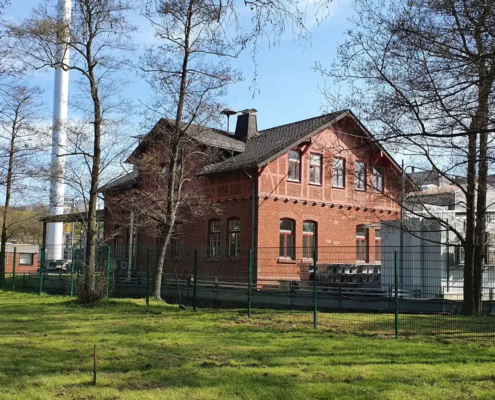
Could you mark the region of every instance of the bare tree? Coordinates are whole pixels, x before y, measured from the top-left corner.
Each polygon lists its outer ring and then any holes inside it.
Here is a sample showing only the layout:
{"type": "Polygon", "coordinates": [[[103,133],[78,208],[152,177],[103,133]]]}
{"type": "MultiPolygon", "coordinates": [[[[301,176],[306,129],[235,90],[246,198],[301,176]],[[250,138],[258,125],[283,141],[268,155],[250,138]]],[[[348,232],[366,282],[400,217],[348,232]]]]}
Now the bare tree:
{"type": "Polygon", "coordinates": [[[495,3],[491,0],[435,0],[381,1],[355,0],[357,17],[354,21],[355,29],[348,32],[348,39],[339,46],[338,58],[329,69],[317,63],[316,68],[335,82],[348,84],[349,96],[340,96],[327,87],[323,91],[329,104],[344,104],[357,110],[362,118],[379,133],[378,140],[385,141],[389,147],[431,167],[464,195],[463,206],[466,212],[466,232],[455,228],[447,221],[423,208],[422,214],[439,222],[441,226],[452,231],[465,251],[464,288],[464,314],[470,314],[481,311],[481,279],[485,239],[487,202],[486,198],[489,154],[494,130],[492,105],[495,73],[495,3]],[[463,181],[454,176],[465,176],[463,181]]]}
{"type": "MultiPolygon", "coordinates": [[[[167,227],[172,226],[172,231],[169,235],[169,242],[177,230],[178,223],[182,226],[212,213],[220,213],[221,210],[217,202],[212,202],[207,196],[202,187],[203,182],[196,175],[205,166],[219,160],[223,155],[219,149],[205,144],[205,138],[212,133],[212,129],[196,125],[190,125],[181,140],[180,160],[174,173],[170,172],[169,162],[174,156],[172,149],[169,144],[176,132],[173,121],[162,119],[143,140],[138,148],[131,157],[130,161],[139,171],[138,188],[105,193],[105,200],[115,213],[121,212],[125,215],[134,214],[136,218],[129,222],[132,227],[145,231],[147,236],[154,237],[158,243],[157,260],[157,266],[162,272],[168,246],[165,242],[168,234],[167,227]],[[170,180],[174,181],[172,201],[170,197],[170,180]]],[[[124,223],[125,218],[119,218],[120,227],[124,223]]]]}
{"type": "MultiPolygon", "coordinates": [[[[229,28],[234,22],[231,7],[224,7],[219,3],[202,0],[153,0],[148,3],[145,14],[151,22],[160,44],[147,50],[141,68],[153,90],[154,97],[149,109],[151,115],[170,120],[167,127],[169,131],[159,134],[165,145],[161,152],[161,169],[167,175],[165,192],[157,192],[159,202],[164,201],[159,210],[160,218],[147,217],[159,222],[158,230],[162,239],[159,253],[155,289],[155,298],[161,299],[161,281],[165,256],[178,217],[187,209],[190,214],[194,214],[203,208],[204,201],[197,201],[198,207],[190,207],[197,199],[192,202],[191,192],[184,190],[184,184],[191,179],[190,170],[184,168],[187,164],[185,158],[191,150],[191,131],[200,131],[208,125],[214,124],[219,112],[218,98],[224,94],[227,86],[240,80],[239,73],[231,69],[226,59],[235,57],[245,44],[244,38],[230,35],[229,28]]],[[[161,147],[154,142],[152,154],[161,147]]],[[[195,149],[195,154],[204,150],[195,149]]]]}
{"type": "Polygon", "coordinates": [[[124,101],[118,96],[125,82],[119,72],[125,63],[122,55],[133,49],[131,34],[135,28],[128,22],[127,13],[132,10],[130,0],[74,0],[71,21],[62,21],[57,18],[55,8],[38,7],[30,18],[11,28],[11,33],[16,39],[16,50],[25,57],[27,62],[34,68],[64,68],[75,72],[79,77],[79,89],[75,103],[82,115],[81,120],[84,126],[75,137],[86,140],[85,146],[75,146],[67,152],[66,157],[80,157],[90,172],[87,207],[85,272],[85,293],[90,294],[95,286],[95,255],[97,231],[96,213],[102,160],[102,138],[117,127],[118,115],[122,113],[124,101]],[[60,52],[71,51],[70,65],[60,65],[60,52]]]}
{"type": "Polygon", "coordinates": [[[173,123],[172,132],[167,135],[167,142],[170,148],[167,154],[169,158],[166,162],[170,178],[167,183],[168,197],[165,209],[168,216],[161,229],[162,243],[158,265],[155,289],[155,298],[160,299],[161,280],[166,250],[172,234],[182,202],[180,194],[177,190],[182,179],[183,170],[179,168],[183,163],[185,143],[189,143],[189,130],[194,125],[194,129],[214,124],[219,111],[218,98],[223,95],[227,86],[240,80],[240,74],[229,67],[228,60],[235,57],[250,44],[255,65],[256,61],[258,39],[264,36],[276,42],[288,28],[297,36],[304,39],[309,36],[304,24],[306,14],[301,10],[299,2],[292,0],[278,0],[267,2],[255,0],[242,3],[251,11],[251,26],[244,30],[239,22],[242,4],[231,0],[226,1],[208,0],[149,0],[145,9],[145,15],[150,21],[160,44],[147,50],[141,70],[146,74],[155,96],[153,103],[149,105],[152,114],[170,119],[173,123]]]}
{"type": "Polygon", "coordinates": [[[30,87],[21,82],[13,82],[10,86],[0,86],[0,184],[4,192],[3,206],[1,212],[2,225],[1,230],[0,257],[0,287],[4,288],[5,280],[5,252],[7,240],[28,222],[32,224],[34,213],[18,213],[12,215],[11,205],[13,201],[20,200],[20,196],[35,192],[33,179],[40,176],[40,166],[35,156],[43,150],[43,135],[37,125],[42,118],[43,104],[40,99],[42,92],[39,87],[30,87]]]}

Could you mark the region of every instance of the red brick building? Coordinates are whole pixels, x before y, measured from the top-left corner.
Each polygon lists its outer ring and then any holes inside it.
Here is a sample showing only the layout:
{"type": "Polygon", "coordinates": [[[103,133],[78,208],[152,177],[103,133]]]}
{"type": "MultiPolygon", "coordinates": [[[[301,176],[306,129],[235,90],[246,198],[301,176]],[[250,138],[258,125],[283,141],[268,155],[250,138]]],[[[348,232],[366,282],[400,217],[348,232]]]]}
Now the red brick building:
{"type": "MultiPolygon", "coordinates": [[[[254,248],[255,277],[259,281],[275,279],[306,280],[316,251],[319,264],[329,266],[342,263],[380,265],[380,221],[398,219],[399,207],[395,201],[399,193],[401,169],[350,111],[337,112],[264,130],[258,131],[254,110],[248,110],[239,114],[235,133],[211,130],[198,136],[198,142],[225,150],[224,160],[198,169],[197,179],[210,201],[220,203],[222,212],[184,225],[180,225],[172,244],[165,268],[167,272],[192,272],[191,253],[182,249],[201,248],[201,273],[219,276],[248,276],[248,250],[254,248]]],[[[146,256],[143,247],[156,245],[156,240],[144,230],[134,228],[137,217],[124,214],[111,202],[114,196],[132,188],[146,187],[145,178],[135,171],[103,187],[106,205],[106,237],[113,241],[116,259],[129,260],[129,253],[133,269],[144,269],[146,256]]],[[[122,261],[126,269],[129,261],[122,261]]]]}
{"type": "Polygon", "coordinates": [[[13,272],[14,258],[14,247],[16,250],[16,273],[18,274],[32,272],[36,272],[38,268],[39,247],[38,245],[20,244],[6,243],[5,265],[6,273],[10,274],[13,272]]]}

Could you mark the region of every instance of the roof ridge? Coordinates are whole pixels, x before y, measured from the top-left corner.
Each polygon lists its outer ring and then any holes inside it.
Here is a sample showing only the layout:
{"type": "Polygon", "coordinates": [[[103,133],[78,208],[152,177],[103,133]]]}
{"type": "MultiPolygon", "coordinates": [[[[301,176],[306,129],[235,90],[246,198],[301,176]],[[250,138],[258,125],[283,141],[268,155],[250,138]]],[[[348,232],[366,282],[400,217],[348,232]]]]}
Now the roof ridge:
{"type": "Polygon", "coordinates": [[[305,119],[296,121],[289,123],[276,126],[258,131],[259,133],[271,130],[301,123],[311,121],[309,120],[314,120],[325,117],[337,114],[340,114],[350,110],[346,109],[344,110],[334,111],[334,112],[323,114],[318,116],[305,119]]]}

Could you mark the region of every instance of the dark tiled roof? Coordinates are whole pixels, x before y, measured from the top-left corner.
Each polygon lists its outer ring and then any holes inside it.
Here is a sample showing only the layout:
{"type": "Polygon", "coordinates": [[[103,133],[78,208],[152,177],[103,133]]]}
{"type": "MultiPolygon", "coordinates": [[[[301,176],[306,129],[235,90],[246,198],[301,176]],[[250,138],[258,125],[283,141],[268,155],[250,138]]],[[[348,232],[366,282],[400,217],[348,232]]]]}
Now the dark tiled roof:
{"type": "MultiPolygon", "coordinates": [[[[234,138],[234,134],[220,129],[206,127],[194,124],[190,124],[187,128],[187,133],[196,140],[201,143],[210,146],[216,147],[222,149],[231,151],[236,153],[243,152],[245,148],[245,143],[234,138]]],[[[146,145],[147,141],[147,138],[155,133],[158,133],[160,129],[170,129],[175,125],[173,120],[162,118],[158,122],[153,128],[148,135],[143,135],[140,143],[131,156],[131,158],[136,155],[142,145],[146,145]]],[[[187,127],[184,122],[184,127],[187,127]]]]}
{"type": "MultiPolygon", "coordinates": [[[[200,131],[195,131],[195,139],[202,143],[206,145],[213,146],[219,148],[236,152],[243,152],[245,149],[245,143],[234,138],[232,133],[217,129],[213,128],[207,128],[200,131]]],[[[197,128],[192,126],[190,128],[197,128]]]]}
{"type": "Polygon", "coordinates": [[[138,180],[138,173],[137,169],[136,169],[112,181],[103,186],[98,191],[103,192],[110,190],[116,190],[121,189],[130,188],[137,184],[138,180]]]}
{"type": "Polygon", "coordinates": [[[206,167],[202,173],[206,174],[261,166],[269,162],[281,153],[285,152],[288,147],[292,147],[307,139],[307,137],[323,129],[337,118],[347,112],[345,111],[340,111],[308,119],[260,131],[258,136],[247,141],[244,152],[226,160],[206,167]]]}

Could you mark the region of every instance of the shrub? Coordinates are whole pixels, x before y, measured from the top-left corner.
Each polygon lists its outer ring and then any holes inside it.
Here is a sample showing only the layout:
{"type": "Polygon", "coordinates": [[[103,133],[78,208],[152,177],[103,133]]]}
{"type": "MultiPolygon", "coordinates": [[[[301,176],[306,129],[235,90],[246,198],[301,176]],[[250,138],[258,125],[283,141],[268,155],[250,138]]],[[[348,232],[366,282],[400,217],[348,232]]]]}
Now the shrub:
{"type": "Polygon", "coordinates": [[[107,287],[107,276],[104,274],[95,273],[90,275],[87,271],[83,271],[83,273],[78,275],[75,279],[74,290],[75,288],[75,294],[78,301],[83,304],[92,304],[100,301],[106,297],[107,287]]]}

